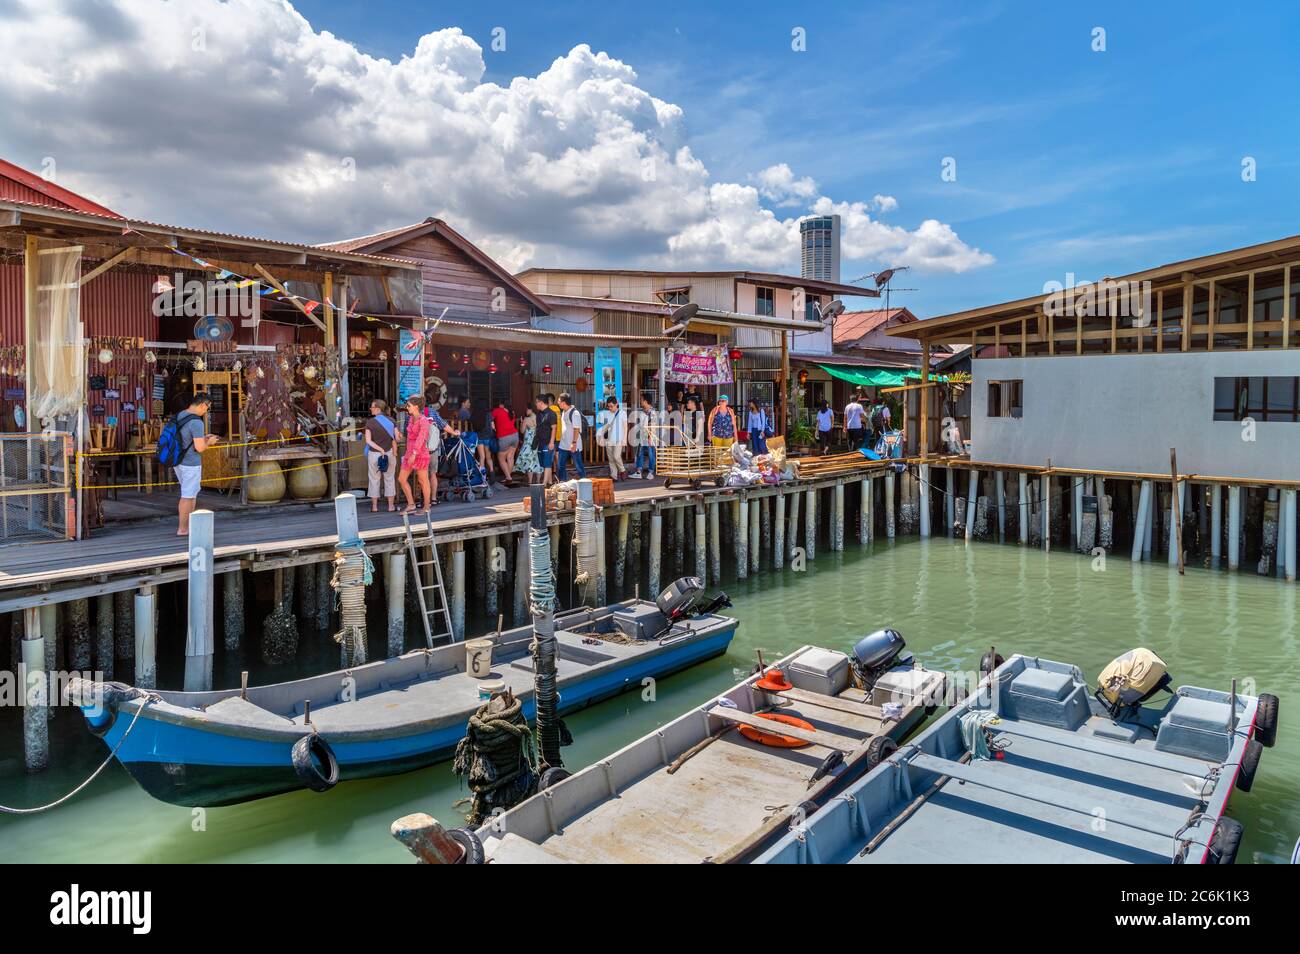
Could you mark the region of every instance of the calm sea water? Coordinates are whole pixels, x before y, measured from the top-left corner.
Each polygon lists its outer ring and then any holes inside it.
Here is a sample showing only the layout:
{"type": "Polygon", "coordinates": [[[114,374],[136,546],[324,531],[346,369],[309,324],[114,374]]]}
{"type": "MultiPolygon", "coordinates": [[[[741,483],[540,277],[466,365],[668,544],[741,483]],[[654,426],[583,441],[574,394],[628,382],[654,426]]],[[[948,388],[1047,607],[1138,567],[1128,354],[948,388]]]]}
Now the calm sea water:
{"type": "MultiPolygon", "coordinates": [[[[897,627],[925,666],[967,671],[991,644],[1006,656],[1015,651],[1076,663],[1092,679],[1108,660],[1135,646],[1148,646],[1165,658],[1176,682],[1225,688],[1235,675],[1246,690],[1271,691],[1281,698],[1282,728],[1276,747],[1266,750],[1253,793],[1235,793],[1229,811],[1247,826],[1241,861],[1284,862],[1300,831],[1300,734],[1289,723],[1300,718],[1300,665],[1296,652],[1300,588],[1253,576],[1188,568],[1185,578],[1161,564],[1136,566],[1119,557],[1099,571],[1088,557],[937,538],[876,544],[872,551],[821,552],[808,572],[770,573],[728,586],[741,627],[728,655],[659,682],[654,703],[630,693],[569,717],[576,744],[565,752],[568,767],[584,766],[706,700],[742,677],[761,648],[768,659],[808,642],[846,650],[860,634],[885,626],[897,627]]],[[[328,794],[297,793],[206,812],[200,823],[189,810],[149,799],[115,763],[73,802],[29,819],[0,816],[0,861],[330,862],[411,860],[387,832],[393,818],[423,810],[447,824],[460,823],[456,801],[466,795],[445,763],[405,776],[344,784],[328,794]]],[[[22,770],[20,721],[12,710],[0,714],[0,803],[30,805],[57,797],[82,780],[106,754],[75,712],[61,711],[51,726],[54,769],[30,779],[22,770]]],[[[335,652],[325,636],[315,636],[314,672],[335,652]]],[[[240,660],[218,658],[219,680],[239,671],[240,660]]],[[[165,685],[179,677],[162,668],[165,685]]]]}

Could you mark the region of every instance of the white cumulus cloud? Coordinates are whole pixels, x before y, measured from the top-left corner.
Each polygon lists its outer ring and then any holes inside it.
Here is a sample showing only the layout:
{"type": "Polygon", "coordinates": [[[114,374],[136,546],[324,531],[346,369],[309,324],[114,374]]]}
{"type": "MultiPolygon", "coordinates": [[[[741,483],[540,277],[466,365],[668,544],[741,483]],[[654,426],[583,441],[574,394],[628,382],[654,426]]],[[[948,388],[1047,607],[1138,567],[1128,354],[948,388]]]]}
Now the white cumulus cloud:
{"type": "Polygon", "coordinates": [[[0,156],[33,169],[52,158],[61,182],[129,215],[312,242],[369,233],[437,214],[514,268],[528,264],[798,269],[798,217],[831,210],[844,215],[844,258],[957,272],[989,263],[993,257],[964,243],[951,226],[929,219],[913,230],[874,221],[870,213],[896,211],[896,199],[878,194],[869,203],[834,201],[784,163],[757,171],[749,184],[716,181],[686,142],[682,109],[642,88],[633,66],[579,43],[535,76],[517,76],[507,86],[486,81],[483,48],[454,27],[427,34],[397,61],[367,55],[345,39],[316,30],[285,0],[2,0],[0,9],[0,156]]]}

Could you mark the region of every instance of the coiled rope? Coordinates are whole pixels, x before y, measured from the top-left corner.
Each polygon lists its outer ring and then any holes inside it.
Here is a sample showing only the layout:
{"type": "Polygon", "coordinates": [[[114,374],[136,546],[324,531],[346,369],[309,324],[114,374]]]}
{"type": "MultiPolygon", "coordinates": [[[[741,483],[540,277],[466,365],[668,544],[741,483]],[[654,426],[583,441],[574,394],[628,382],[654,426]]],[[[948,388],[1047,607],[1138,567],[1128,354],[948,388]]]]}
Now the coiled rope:
{"type": "Polygon", "coordinates": [[[40,813],[62,805],[77,795],[93,782],[116,756],[120,748],[125,742],[145,708],[154,702],[161,701],[161,697],[149,692],[143,696],[143,700],[136,710],[126,730],[105,759],[85,780],[59,799],[44,805],[28,808],[16,808],[0,805],[0,813],[14,815],[28,815],[40,813]]]}
{"type": "Polygon", "coordinates": [[[464,776],[473,794],[468,824],[476,828],[497,809],[508,809],[534,793],[537,783],[537,764],[533,735],[523,714],[522,703],[508,692],[496,695],[481,706],[470,719],[465,737],[457,744],[452,769],[457,775],[464,776]]]}
{"type": "Polygon", "coordinates": [[[554,574],[551,560],[549,532],[545,529],[529,528],[530,606],[534,622],[534,638],[529,647],[533,662],[534,678],[534,698],[536,709],[536,744],[542,762],[551,767],[562,765],[559,750],[568,734],[557,714],[559,701],[557,686],[557,649],[552,620],[550,629],[544,633],[539,632],[538,622],[553,613],[556,596],[554,574]]]}
{"type": "Polygon", "coordinates": [[[577,565],[577,572],[574,578],[575,585],[583,588],[585,603],[587,593],[593,592],[598,574],[596,528],[595,514],[596,508],[594,503],[580,498],[576,502],[574,545],[576,549],[577,565]]]}
{"type": "Polygon", "coordinates": [[[336,601],[342,628],[333,638],[342,646],[343,667],[349,668],[365,664],[367,660],[365,589],[373,580],[373,564],[359,538],[340,542],[336,549],[331,586],[336,590],[336,601]]]}

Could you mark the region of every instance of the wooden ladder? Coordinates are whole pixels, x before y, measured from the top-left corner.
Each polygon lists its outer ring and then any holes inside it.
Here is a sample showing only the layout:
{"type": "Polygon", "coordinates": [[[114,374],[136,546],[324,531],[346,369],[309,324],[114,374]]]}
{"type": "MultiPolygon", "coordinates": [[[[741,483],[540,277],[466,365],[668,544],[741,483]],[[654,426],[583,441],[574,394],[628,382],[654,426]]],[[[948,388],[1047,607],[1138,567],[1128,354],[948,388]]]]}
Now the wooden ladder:
{"type": "Polygon", "coordinates": [[[403,514],[407,554],[417,597],[427,645],[432,648],[436,640],[446,640],[449,644],[456,641],[442,577],[441,567],[433,531],[431,514],[426,511],[424,535],[418,539],[412,530],[409,515],[403,514]],[[432,581],[426,586],[422,570],[429,566],[433,567],[432,581]],[[429,554],[429,560],[420,560],[420,551],[426,547],[429,554]]]}

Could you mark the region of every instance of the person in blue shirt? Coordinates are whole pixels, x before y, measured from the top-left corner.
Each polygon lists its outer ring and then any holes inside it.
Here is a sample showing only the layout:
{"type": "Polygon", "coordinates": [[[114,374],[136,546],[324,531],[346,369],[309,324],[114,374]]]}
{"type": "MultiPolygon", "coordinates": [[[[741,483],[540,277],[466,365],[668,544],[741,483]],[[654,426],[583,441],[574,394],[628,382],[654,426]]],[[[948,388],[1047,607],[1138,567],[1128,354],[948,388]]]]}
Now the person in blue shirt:
{"type": "Polygon", "coordinates": [[[828,402],[823,399],[820,403],[817,413],[817,434],[821,455],[829,454],[834,418],[834,414],[828,402]]]}

